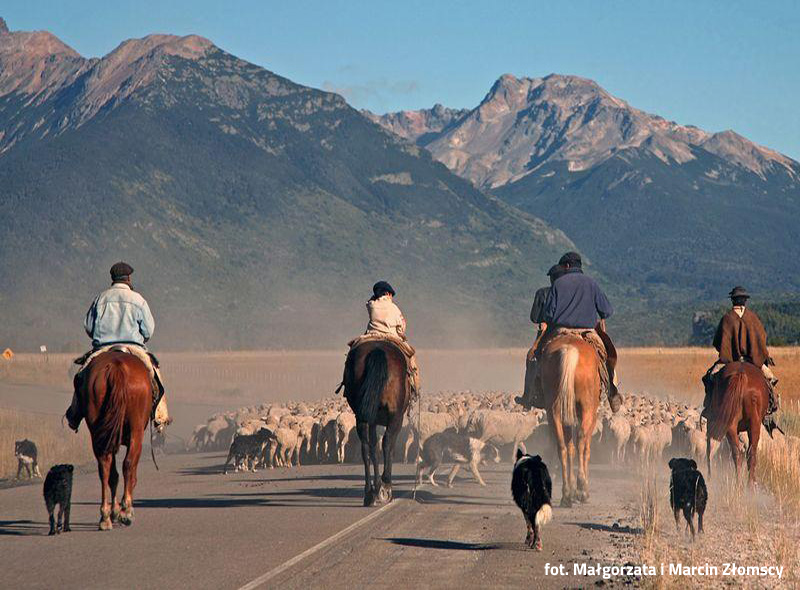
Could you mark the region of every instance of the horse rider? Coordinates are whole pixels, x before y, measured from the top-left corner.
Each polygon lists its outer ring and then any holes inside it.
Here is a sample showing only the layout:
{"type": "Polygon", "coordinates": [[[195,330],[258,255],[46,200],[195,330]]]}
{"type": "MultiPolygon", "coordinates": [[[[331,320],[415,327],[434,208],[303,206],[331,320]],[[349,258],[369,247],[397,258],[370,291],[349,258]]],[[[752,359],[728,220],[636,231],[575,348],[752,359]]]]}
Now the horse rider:
{"type": "Polygon", "coordinates": [[[779,408],[779,398],[774,388],[778,381],[769,367],[775,363],[768,353],[766,331],[758,315],[746,307],[749,295],[743,287],[737,285],[730,292],[732,307],[720,320],[713,341],[713,345],[720,355],[702,378],[705,389],[704,408],[701,415],[707,418],[712,394],[715,375],[728,363],[743,360],[751,363],[760,368],[768,384],[769,400],[768,409],[763,421],[765,427],[771,435],[773,429],[778,427],[774,415],[779,408]]]}
{"type": "Polygon", "coordinates": [[[563,267],[554,264],[547,272],[551,285],[540,288],[535,293],[530,315],[530,319],[537,329],[536,336],[532,347],[528,352],[526,360],[526,372],[525,389],[522,396],[515,397],[515,401],[527,409],[534,407],[544,408],[543,392],[537,366],[539,345],[547,327],[544,317],[545,305],[553,282],[563,274],[563,267]]]}
{"type": "Polygon", "coordinates": [[[561,276],[554,281],[547,299],[543,318],[548,327],[543,339],[539,345],[539,351],[544,348],[545,341],[562,334],[571,334],[582,338],[594,347],[600,361],[599,369],[602,387],[606,392],[612,411],[617,412],[622,405],[622,398],[617,389],[617,381],[615,372],[616,358],[616,350],[609,336],[605,331],[605,320],[612,316],[613,309],[608,299],[595,280],[583,273],[581,256],[575,252],[568,252],[562,256],[558,263],[563,269],[561,276]]]}
{"type": "Polygon", "coordinates": [[[118,262],[111,267],[110,272],[112,283],[111,287],[100,293],[94,300],[85,318],[85,331],[92,340],[92,350],[75,361],[82,366],[75,378],[75,391],[71,405],[65,413],[70,428],[77,432],[80,422],[84,418],[81,414],[77,398],[77,393],[84,368],[98,355],[119,346],[140,359],[148,369],[153,384],[153,423],[160,430],[171,422],[167,408],[163,385],[157,361],[153,355],[147,351],[145,344],[153,334],[155,323],[147,302],[141,295],[132,289],[131,276],[135,270],[126,262],[118,262]]]}
{"type": "Polygon", "coordinates": [[[398,346],[403,352],[408,360],[408,368],[412,389],[418,392],[419,384],[419,373],[414,349],[408,342],[406,332],[407,325],[403,314],[394,301],[396,292],[387,281],[378,281],[373,287],[373,294],[366,304],[368,315],[368,325],[363,335],[349,342],[351,349],[366,341],[379,340],[387,340],[398,346]]]}

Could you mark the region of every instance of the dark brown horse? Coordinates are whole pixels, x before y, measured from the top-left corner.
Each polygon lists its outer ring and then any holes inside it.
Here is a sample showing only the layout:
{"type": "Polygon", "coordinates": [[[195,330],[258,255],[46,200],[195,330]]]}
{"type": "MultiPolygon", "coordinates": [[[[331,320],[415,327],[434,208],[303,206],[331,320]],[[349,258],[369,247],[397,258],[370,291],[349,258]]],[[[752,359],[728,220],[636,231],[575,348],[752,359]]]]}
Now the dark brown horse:
{"type": "Polygon", "coordinates": [[[101,518],[99,524],[100,530],[111,530],[113,519],[129,526],[133,520],[133,502],[132,497],[137,478],[137,468],[140,457],[145,430],[149,421],[153,396],[151,381],[147,367],[136,357],[125,352],[111,351],[102,354],[93,359],[83,373],[83,377],[77,387],[78,401],[91,435],[93,450],[97,460],[101,485],[101,518]],[[124,489],[121,508],[117,501],[117,489],[119,478],[116,463],[116,454],[122,444],[128,447],[123,463],[124,489]]]}
{"type": "Polygon", "coordinates": [[[768,384],[760,369],[749,362],[739,361],[728,364],[716,374],[710,408],[707,432],[707,463],[709,478],[711,474],[711,439],[720,440],[725,436],[730,446],[738,477],[740,473],[742,460],[742,451],[738,433],[747,431],[749,440],[748,457],[749,484],[755,483],[755,473],[758,447],[762,422],[768,407],[768,384]]]}
{"type": "Polygon", "coordinates": [[[588,468],[591,451],[591,441],[597,418],[601,385],[598,368],[599,359],[593,347],[581,337],[572,335],[557,335],[545,343],[541,357],[542,384],[549,423],[556,442],[562,469],[562,493],[561,506],[570,508],[573,500],[588,502],[589,494],[588,468]],[[576,446],[578,456],[577,487],[574,480],[573,468],[576,446]]]}
{"type": "Polygon", "coordinates": [[[347,358],[344,377],[345,396],[356,417],[356,427],[360,442],[365,471],[364,507],[389,502],[392,498],[392,456],[395,442],[411,399],[411,388],[408,376],[408,363],[405,355],[398,347],[387,341],[366,341],[351,350],[347,358]],[[378,424],[386,427],[382,442],[384,470],[380,480],[378,474],[377,448],[378,444],[377,428],[378,424]],[[370,477],[370,464],[373,468],[374,478],[370,477]]]}

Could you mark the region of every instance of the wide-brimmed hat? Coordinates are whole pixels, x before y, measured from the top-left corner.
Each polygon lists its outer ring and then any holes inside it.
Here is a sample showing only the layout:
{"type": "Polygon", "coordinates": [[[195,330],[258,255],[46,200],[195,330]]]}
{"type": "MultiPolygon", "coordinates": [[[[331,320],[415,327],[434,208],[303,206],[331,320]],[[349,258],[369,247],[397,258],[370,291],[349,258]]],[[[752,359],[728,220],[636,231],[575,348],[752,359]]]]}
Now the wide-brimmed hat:
{"type": "Polygon", "coordinates": [[[738,298],[750,298],[750,296],[747,292],[745,288],[740,286],[736,286],[730,291],[729,296],[731,299],[738,298]]]}
{"type": "Polygon", "coordinates": [[[394,296],[396,295],[395,291],[390,284],[386,281],[378,281],[373,287],[373,296],[380,296],[386,293],[388,293],[394,296]]]}

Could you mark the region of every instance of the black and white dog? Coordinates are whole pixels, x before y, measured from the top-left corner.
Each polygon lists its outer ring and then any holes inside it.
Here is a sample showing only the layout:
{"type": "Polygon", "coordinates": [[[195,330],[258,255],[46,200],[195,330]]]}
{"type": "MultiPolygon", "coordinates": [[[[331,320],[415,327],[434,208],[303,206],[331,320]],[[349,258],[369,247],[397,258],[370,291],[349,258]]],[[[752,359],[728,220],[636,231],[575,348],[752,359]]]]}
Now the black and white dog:
{"type": "MultiPolygon", "coordinates": [[[[448,476],[447,486],[451,487],[461,465],[466,464],[477,482],[482,486],[486,485],[479,472],[478,467],[482,459],[482,453],[487,446],[494,448],[492,445],[488,445],[480,440],[458,432],[452,427],[442,432],[434,434],[425,440],[421,451],[418,483],[421,483],[423,471],[428,468],[428,481],[436,487],[435,474],[444,461],[453,461],[454,464],[448,476]]],[[[499,455],[495,447],[495,462],[499,461],[499,455]]]]}
{"type": "Polygon", "coordinates": [[[15,441],[15,456],[18,460],[18,470],[16,478],[19,479],[23,470],[26,469],[28,478],[32,477],[37,477],[41,478],[41,475],[38,464],[38,451],[35,443],[27,439],[19,441],[15,441]]]}
{"type": "Polygon", "coordinates": [[[552,519],[551,497],[552,493],[552,482],[547,466],[538,455],[534,456],[525,454],[518,448],[516,455],[516,460],[513,470],[511,487],[514,500],[522,512],[526,522],[527,530],[526,542],[527,546],[538,551],[542,550],[541,527],[552,519]]]}
{"type": "Polygon", "coordinates": [[[672,458],[668,464],[672,471],[670,482],[670,503],[672,507],[677,529],[679,525],[679,517],[681,510],[694,539],[695,531],[693,522],[694,514],[698,514],[698,532],[703,532],[703,517],[708,499],[708,493],[704,479],[693,459],[681,458],[672,458]]]}
{"type": "Polygon", "coordinates": [[[66,533],[70,531],[70,515],[72,484],[74,467],[70,464],[61,464],[51,467],[45,479],[43,489],[44,500],[49,514],[49,522],[50,526],[49,535],[55,535],[62,531],[66,533]],[[57,526],[54,516],[54,511],[57,504],[59,508],[57,526]]]}

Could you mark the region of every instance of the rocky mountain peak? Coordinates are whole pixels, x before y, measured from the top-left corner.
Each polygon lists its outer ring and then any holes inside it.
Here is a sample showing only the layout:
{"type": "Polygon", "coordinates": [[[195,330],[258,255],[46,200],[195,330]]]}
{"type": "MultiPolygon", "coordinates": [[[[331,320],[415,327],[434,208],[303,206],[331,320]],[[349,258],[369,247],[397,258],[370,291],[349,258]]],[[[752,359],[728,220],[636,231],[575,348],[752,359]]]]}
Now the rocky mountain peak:
{"type": "Polygon", "coordinates": [[[0,35],[10,32],[5,20],[1,17],[0,18],[0,35]]]}
{"type": "MultiPolygon", "coordinates": [[[[635,149],[654,156],[666,164],[682,164],[696,159],[697,150],[701,148],[763,178],[771,171],[784,171],[794,177],[798,168],[797,163],[779,153],[757,145],[731,131],[712,134],[693,126],[685,126],[637,109],[609,93],[593,80],[572,75],[551,74],[542,78],[519,78],[511,74],[504,74],[497,79],[477,108],[459,116],[438,133],[431,127],[424,144],[434,156],[458,174],[485,188],[494,188],[521,179],[546,163],[562,162],[572,172],[586,170],[626,150],[635,149]]],[[[393,114],[387,114],[378,122],[396,132],[386,121],[393,120],[393,114]]],[[[405,111],[402,116],[408,120],[424,111],[405,111]]]]}

